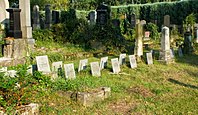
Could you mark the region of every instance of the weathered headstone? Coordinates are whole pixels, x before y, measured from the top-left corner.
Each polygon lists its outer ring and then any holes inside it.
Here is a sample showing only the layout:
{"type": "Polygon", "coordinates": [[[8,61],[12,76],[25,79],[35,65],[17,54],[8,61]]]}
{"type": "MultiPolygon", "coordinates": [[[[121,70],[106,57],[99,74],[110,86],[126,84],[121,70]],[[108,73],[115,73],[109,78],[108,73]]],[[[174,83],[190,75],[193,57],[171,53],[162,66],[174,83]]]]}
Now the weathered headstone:
{"type": "Polygon", "coordinates": [[[153,63],[152,53],[146,53],[147,60],[147,64],[150,65],[154,64],[153,63]]]}
{"type": "Polygon", "coordinates": [[[120,69],[120,65],[118,59],[119,58],[113,58],[115,59],[111,59],[112,66],[113,72],[113,73],[118,74],[121,70],[120,69]]]}
{"type": "Polygon", "coordinates": [[[175,57],[174,49],[172,47],[170,50],[170,55],[172,59],[175,57]]]}
{"type": "Polygon", "coordinates": [[[160,60],[161,60],[167,64],[171,63],[173,61],[170,54],[170,43],[169,28],[167,27],[163,27],[162,30],[161,44],[160,57],[159,56],[160,60]]]}
{"type": "Polygon", "coordinates": [[[20,19],[20,15],[21,9],[15,8],[9,8],[11,9],[6,9],[9,13],[10,19],[9,20],[10,26],[8,34],[8,37],[21,38],[22,38],[21,24],[20,19]]]}
{"type": "Polygon", "coordinates": [[[97,12],[96,11],[92,11],[89,13],[89,17],[90,25],[95,25],[97,16],[97,12]]]}
{"type": "Polygon", "coordinates": [[[126,54],[120,54],[119,59],[119,64],[122,65],[126,62],[126,54]]]}
{"type": "Polygon", "coordinates": [[[136,58],[135,55],[129,55],[129,59],[131,68],[136,68],[137,66],[136,58]]]}
{"type": "Polygon", "coordinates": [[[85,70],[87,67],[88,63],[88,59],[83,59],[85,60],[80,60],[79,65],[78,72],[82,71],[80,70],[85,70]]]}
{"type": "Polygon", "coordinates": [[[101,75],[100,66],[99,68],[99,63],[97,62],[92,62],[90,63],[92,76],[100,77],[101,75]]]}
{"type": "Polygon", "coordinates": [[[45,6],[45,28],[48,29],[50,28],[51,24],[51,11],[50,6],[52,5],[48,4],[46,5],[45,6]]]}
{"type": "Polygon", "coordinates": [[[137,15],[133,14],[131,16],[131,22],[130,20],[131,28],[135,28],[136,24],[136,16],[137,15]]]}
{"type": "Polygon", "coordinates": [[[36,60],[38,71],[45,73],[50,73],[51,72],[49,63],[48,58],[48,56],[46,55],[42,56],[36,56],[36,60]]]}
{"type": "Polygon", "coordinates": [[[38,29],[40,29],[40,21],[39,10],[39,6],[37,5],[36,4],[33,8],[33,30],[38,29]]]}
{"type": "Polygon", "coordinates": [[[9,4],[8,0],[0,0],[0,13],[1,11],[0,16],[0,24],[3,23],[3,24],[8,23],[9,14],[10,13],[6,12],[6,8],[7,10],[9,8],[9,4]]]}
{"type": "Polygon", "coordinates": [[[96,10],[97,12],[97,16],[96,23],[100,25],[104,25],[107,24],[107,23],[110,18],[110,10],[109,6],[103,3],[104,4],[99,5],[96,10]]]}
{"type": "Polygon", "coordinates": [[[108,57],[102,57],[100,61],[100,68],[101,70],[107,67],[108,57]]]}
{"type": "Polygon", "coordinates": [[[179,57],[183,57],[183,54],[182,47],[179,46],[178,51],[178,55],[179,57]]]}
{"type": "Polygon", "coordinates": [[[143,29],[141,24],[139,23],[137,24],[136,25],[136,36],[135,49],[134,48],[135,52],[134,50],[135,55],[137,55],[139,59],[143,54],[143,32],[142,34],[143,29]]]}
{"type": "Polygon", "coordinates": [[[72,63],[70,64],[64,64],[65,75],[66,79],[75,79],[76,77],[74,68],[74,64],[72,63]]]}
{"type": "Polygon", "coordinates": [[[60,21],[60,12],[56,10],[53,10],[52,13],[52,23],[55,24],[59,23],[60,21]]]}
{"type": "Polygon", "coordinates": [[[170,27],[170,16],[169,15],[165,15],[164,18],[164,26],[169,27],[170,27]]]}
{"type": "Polygon", "coordinates": [[[183,47],[184,45],[183,49],[183,53],[186,54],[191,54],[193,52],[192,41],[192,35],[190,31],[191,30],[187,31],[184,35],[184,42],[183,47]]]}
{"type": "Polygon", "coordinates": [[[62,71],[63,66],[63,62],[61,61],[57,61],[59,62],[53,62],[52,65],[52,72],[55,72],[62,71]]]}

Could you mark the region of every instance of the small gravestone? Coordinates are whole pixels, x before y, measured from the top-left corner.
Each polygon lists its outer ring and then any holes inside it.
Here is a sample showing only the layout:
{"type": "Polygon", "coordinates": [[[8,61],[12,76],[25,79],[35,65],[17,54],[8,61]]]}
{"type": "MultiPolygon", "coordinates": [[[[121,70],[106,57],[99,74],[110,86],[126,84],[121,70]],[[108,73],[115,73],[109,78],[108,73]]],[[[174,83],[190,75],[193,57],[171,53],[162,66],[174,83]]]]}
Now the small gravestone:
{"type": "Polygon", "coordinates": [[[100,66],[99,68],[99,63],[97,62],[92,62],[90,63],[92,76],[100,77],[101,75],[100,66]]]}
{"type": "Polygon", "coordinates": [[[50,6],[52,5],[48,4],[46,5],[45,6],[45,28],[48,29],[50,28],[51,24],[51,11],[50,6]]]}
{"type": "Polygon", "coordinates": [[[59,23],[60,21],[60,12],[56,10],[53,10],[52,13],[52,23],[55,24],[59,23]]]}
{"type": "Polygon", "coordinates": [[[40,18],[39,13],[39,7],[40,6],[36,5],[33,7],[33,30],[38,29],[40,29],[40,19],[39,16],[40,18]]]}
{"type": "Polygon", "coordinates": [[[131,68],[137,68],[137,64],[135,55],[129,55],[129,59],[131,68]]]}
{"type": "Polygon", "coordinates": [[[126,59],[126,54],[120,54],[119,59],[119,64],[122,65],[125,63],[126,59]]]}
{"type": "Polygon", "coordinates": [[[101,70],[105,68],[107,68],[108,57],[102,57],[100,63],[100,68],[101,70]]]}
{"type": "Polygon", "coordinates": [[[90,25],[95,25],[96,21],[97,13],[94,9],[94,11],[92,11],[89,13],[89,17],[90,25]]]}
{"type": "Polygon", "coordinates": [[[181,47],[178,48],[178,53],[179,57],[183,57],[183,52],[181,47]]]}
{"type": "Polygon", "coordinates": [[[174,49],[172,47],[170,50],[170,54],[171,58],[174,58],[175,56],[174,49]]]}
{"type": "Polygon", "coordinates": [[[61,71],[63,66],[63,62],[61,61],[57,61],[59,62],[53,62],[52,65],[52,72],[56,72],[61,71]]]}
{"type": "Polygon", "coordinates": [[[37,65],[36,64],[28,66],[27,72],[28,74],[32,74],[36,71],[38,70],[37,65]]]}
{"type": "Polygon", "coordinates": [[[145,41],[150,40],[150,31],[145,31],[144,34],[144,39],[145,41]]]}
{"type": "Polygon", "coordinates": [[[154,64],[153,63],[152,53],[146,53],[147,60],[147,64],[150,65],[154,64]]]}
{"type": "Polygon", "coordinates": [[[112,66],[113,72],[113,73],[118,74],[121,70],[120,69],[120,65],[118,59],[119,58],[113,58],[115,59],[111,59],[112,66]]]}
{"type": "Polygon", "coordinates": [[[65,75],[66,79],[75,79],[76,77],[74,68],[74,64],[72,63],[70,64],[64,64],[65,75]]]}
{"type": "Polygon", "coordinates": [[[79,72],[86,69],[88,64],[88,59],[83,59],[85,60],[80,60],[78,71],[79,72]]]}
{"type": "Polygon", "coordinates": [[[184,35],[184,42],[183,47],[184,45],[183,49],[183,53],[186,54],[191,54],[193,51],[192,42],[193,44],[192,39],[192,35],[190,31],[190,28],[184,35]]]}
{"type": "Polygon", "coordinates": [[[136,16],[137,15],[133,14],[131,16],[131,22],[130,20],[131,28],[135,28],[136,24],[136,16]]]}
{"type": "Polygon", "coordinates": [[[48,56],[46,55],[42,56],[36,56],[36,60],[38,71],[45,73],[50,73],[51,71],[50,72],[50,67],[48,59],[48,56]]]}

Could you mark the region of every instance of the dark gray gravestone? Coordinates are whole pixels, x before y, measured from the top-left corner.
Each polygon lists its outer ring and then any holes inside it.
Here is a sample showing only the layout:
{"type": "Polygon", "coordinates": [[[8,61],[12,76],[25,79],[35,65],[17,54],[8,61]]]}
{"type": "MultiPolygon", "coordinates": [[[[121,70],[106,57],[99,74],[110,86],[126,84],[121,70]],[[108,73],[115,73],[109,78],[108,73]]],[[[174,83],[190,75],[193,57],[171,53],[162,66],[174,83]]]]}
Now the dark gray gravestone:
{"type": "Polygon", "coordinates": [[[146,53],[147,60],[147,64],[150,65],[154,64],[153,63],[152,53],[146,53]]]}
{"type": "Polygon", "coordinates": [[[193,52],[192,41],[192,33],[191,35],[190,31],[187,31],[184,35],[184,42],[183,53],[186,54],[191,54],[193,52]]]}
{"type": "Polygon", "coordinates": [[[15,8],[11,8],[9,9],[5,9],[9,12],[10,18],[9,22],[10,24],[10,28],[8,33],[8,37],[21,38],[22,38],[22,33],[21,29],[20,16],[21,9],[15,8]]]}
{"type": "Polygon", "coordinates": [[[52,13],[52,23],[55,24],[56,24],[60,22],[60,12],[55,10],[53,10],[52,13]]]}
{"type": "Polygon", "coordinates": [[[90,63],[92,76],[100,77],[101,75],[100,66],[99,68],[99,63],[97,62],[92,62],[90,63]]]}
{"type": "Polygon", "coordinates": [[[113,58],[115,59],[111,59],[112,66],[113,72],[113,73],[118,74],[121,70],[120,69],[120,65],[118,59],[119,58],[113,58]]]}
{"type": "Polygon", "coordinates": [[[88,64],[88,59],[83,59],[85,60],[80,60],[79,65],[78,72],[79,72],[86,69],[88,64]]]}
{"type": "Polygon", "coordinates": [[[131,22],[130,20],[131,28],[135,28],[136,24],[136,16],[137,15],[133,14],[131,16],[131,22]]]}
{"type": "Polygon", "coordinates": [[[100,63],[100,68],[101,70],[105,68],[107,68],[108,57],[102,57],[100,63]]]}
{"type": "Polygon", "coordinates": [[[33,8],[33,30],[38,29],[40,29],[40,24],[39,11],[39,6],[37,5],[36,4],[33,8]]]}
{"type": "Polygon", "coordinates": [[[66,79],[75,79],[76,77],[74,68],[74,64],[72,63],[70,64],[64,64],[65,75],[66,79]]]}
{"type": "Polygon", "coordinates": [[[137,64],[135,55],[129,55],[129,59],[131,68],[137,68],[137,64]]]}
{"type": "Polygon", "coordinates": [[[121,65],[125,64],[126,58],[126,54],[120,54],[119,59],[119,64],[121,65]]]}
{"type": "Polygon", "coordinates": [[[95,25],[96,21],[97,14],[96,11],[92,11],[89,13],[89,17],[90,25],[95,25]]]}
{"type": "Polygon", "coordinates": [[[49,29],[51,25],[51,13],[50,6],[52,5],[48,4],[45,6],[45,28],[49,29]]]}
{"type": "Polygon", "coordinates": [[[96,23],[99,25],[106,25],[108,21],[110,18],[110,10],[109,6],[105,5],[107,4],[102,3],[102,4],[98,6],[96,10],[97,12],[97,16],[96,23]]]}

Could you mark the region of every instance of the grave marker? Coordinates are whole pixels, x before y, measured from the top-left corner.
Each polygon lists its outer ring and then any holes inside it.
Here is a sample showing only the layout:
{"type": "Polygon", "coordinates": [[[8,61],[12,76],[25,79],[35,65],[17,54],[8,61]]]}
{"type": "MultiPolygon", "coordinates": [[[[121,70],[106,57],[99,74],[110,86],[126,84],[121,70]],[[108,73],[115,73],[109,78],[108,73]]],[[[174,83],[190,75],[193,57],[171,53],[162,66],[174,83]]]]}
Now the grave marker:
{"type": "Polygon", "coordinates": [[[50,67],[47,55],[43,55],[45,56],[36,56],[36,60],[38,71],[45,73],[50,73],[51,71],[50,72],[50,67]]]}
{"type": "Polygon", "coordinates": [[[39,7],[40,6],[36,5],[33,7],[33,30],[38,29],[40,29],[40,19],[39,16],[40,18],[39,13],[39,7]]]}
{"type": "Polygon", "coordinates": [[[147,64],[150,65],[154,64],[153,63],[152,53],[146,53],[147,60],[147,64]]]}
{"type": "Polygon", "coordinates": [[[179,57],[183,57],[183,52],[181,47],[178,48],[178,53],[179,57]]]}
{"type": "Polygon", "coordinates": [[[137,64],[135,55],[129,55],[129,59],[131,68],[137,68],[137,64]]]}
{"type": "Polygon", "coordinates": [[[79,73],[81,70],[85,70],[87,67],[88,63],[88,59],[83,59],[85,60],[80,60],[78,71],[79,73]]]}
{"type": "Polygon", "coordinates": [[[122,65],[125,63],[126,59],[126,54],[120,54],[119,59],[119,64],[122,65]]]}
{"type": "Polygon", "coordinates": [[[120,65],[118,59],[119,58],[113,58],[115,59],[111,59],[112,66],[113,72],[113,73],[118,74],[121,70],[120,69],[120,65]]]}
{"type": "Polygon", "coordinates": [[[63,64],[63,62],[61,61],[57,61],[59,62],[53,62],[52,65],[52,72],[57,72],[61,70],[62,70],[63,64]]]}
{"type": "Polygon", "coordinates": [[[100,68],[101,70],[105,68],[107,68],[108,57],[102,57],[100,63],[100,68]]]}
{"type": "Polygon", "coordinates": [[[90,63],[91,67],[91,70],[92,76],[100,77],[101,75],[100,66],[99,68],[99,63],[97,62],[92,62],[90,63]]]}
{"type": "Polygon", "coordinates": [[[74,64],[72,63],[70,64],[64,64],[65,73],[65,77],[68,79],[75,79],[76,77],[74,68],[74,64]]]}
{"type": "Polygon", "coordinates": [[[174,49],[172,47],[170,50],[170,54],[171,58],[174,58],[175,56],[174,49]]]}

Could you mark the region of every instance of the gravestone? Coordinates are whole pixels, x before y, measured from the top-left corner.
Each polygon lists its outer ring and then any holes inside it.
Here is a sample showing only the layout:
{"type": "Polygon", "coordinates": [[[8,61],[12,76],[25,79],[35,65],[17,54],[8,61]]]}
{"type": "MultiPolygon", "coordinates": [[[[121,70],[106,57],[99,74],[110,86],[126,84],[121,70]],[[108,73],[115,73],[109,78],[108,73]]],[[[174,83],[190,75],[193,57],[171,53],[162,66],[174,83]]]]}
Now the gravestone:
{"type": "Polygon", "coordinates": [[[143,29],[141,24],[139,23],[137,24],[136,25],[136,36],[135,49],[134,48],[135,52],[134,50],[135,56],[136,54],[138,59],[139,58],[143,55],[143,32],[142,34],[143,29]]]}
{"type": "Polygon", "coordinates": [[[33,30],[38,29],[40,29],[40,21],[39,10],[39,6],[37,5],[36,4],[33,8],[33,30]]]}
{"type": "Polygon", "coordinates": [[[59,23],[60,21],[60,12],[56,10],[53,10],[52,13],[52,23],[55,24],[59,23]]]}
{"type": "Polygon", "coordinates": [[[165,15],[164,18],[164,26],[169,27],[170,27],[170,16],[169,15],[165,15]]]}
{"type": "Polygon", "coordinates": [[[179,46],[178,51],[178,55],[179,57],[183,57],[183,53],[182,48],[183,47],[179,46]]]}
{"type": "Polygon", "coordinates": [[[198,27],[196,30],[196,34],[195,43],[198,43],[198,27]]]}
{"type": "Polygon", "coordinates": [[[144,34],[144,41],[150,40],[150,31],[145,31],[144,34]]]}
{"type": "Polygon", "coordinates": [[[0,25],[1,23],[4,24],[8,23],[9,13],[5,10],[9,8],[9,4],[8,0],[0,0],[0,13],[1,11],[0,16],[0,25]]]}
{"type": "Polygon", "coordinates": [[[137,64],[135,55],[129,55],[129,59],[131,68],[137,68],[137,64]]]}
{"type": "Polygon", "coordinates": [[[97,16],[97,12],[94,10],[95,11],[91,11],[89,14],[89,17],[90,25],[95,25],[97,16]]]}
{"type": "Polygon", "coordinates": [[[167,64],[171,63],[172,61],[173,63],[172,57],[171,59],[170,48],[170,43],[169,28],[167,27],[163,27],[162,30],[161,45],[160,55],[159,59],[163,62],[165,62],[167,64]]]}
{"type": "Polygon", "coordinates": [[[107,68],[108,57],[102,57],[100,61],[100,68],[101,70],[105,68],[107,68]]]}
{"type": "Polygon", "coordinates": [[[100,67],[98,62],[92,62],[90,63],[92,76],[100,77],[101,75],[100,67]]]}
{"type": "Polygon", "coordinates": [[[57,72],[62,71],[63,66],[63,62],[61,61],[57,61],[59,62],[53,62],[52,65],[52,72],[57,72]]]}
{"type": "Polygon", "coordinates": [[[37,65],[36,64],[28,66],[28,70],[27,71],[28,74],[32,74],[33,75],[35,71],[38,71],[37,65]]]}
{"type": "Polygon", "coordinates": [[[109,6],[103,3],[102,4],[98,6],[96,10],[97,14],[96,24],[97,23],[99,25],[106,25],[108,21],[110,18],[110,10],[109,6]]]}
{"type": "Polygon", "coordinates": [[[186,54],[191,54],[193,52],[192,41],[192,35],[190,31],[191,30],[187,31],[184,35],[184,42],[183,47],[184,45],[183,49],[183,53],[186,54]]]}
{"type": "Polygon", "coordinates": [[[10,26],[8,34],[8,37],[21,38],[22,38],[21,24],[20,19],[20,15],[21,9],[15,8],[9,8],[11,9],[6,9],[9,13],[10,18],[9,19],[10,26]]]}
{"type": "Polygon", "coordinates": [[[120,65],[118,59],[119,58],[113,58],[115,59],[111,59],[112,66],[113,72],[113,73],[118,74],[121,70],[120,69],[120,65]]]}
{"type": "Polygon", "coordinates": [[[70,64],[64,64],[65,75],[66,79],[75,79],[76,77],[74,68],[74,64],[72,63],[70,64]]]}
{"type": "Polygon", "coordinates": [[[170,55],[172,59],[175,57],[174,49],[172,47],[170,50],[170,55]]]}
{"type": "Polygon", "coordinates": [[[51,11],[50,6],[52,5],[48,4],[46,5],[45,6],[45,28],[48,29],[51,27],[51,11]]]}
{"type": "Polygon", "coordinates": [[[130,20],[131,28],[135,28],[136,24],[136,16],[137,15],[133,14],[131,16],[131,22],[130,20]]]}
{"type": "Polygon", "coordinates": [[[119,64],[122,65],[126,62],[126,54],[120,54],[119,59],[119,64]]]}
{"type": "Polygon", "coordinates": [[[80,60],[79,65],[78,72],[79,72],[86,69],[88,64],[88,59],[83,59],[85,60],[80,60]]]}
{"type": "Polygon", "coordinates": [[[154,64],[153,63],[152,53],[150,52],[151,53],[146,53],[147,60],[147,64],[150,65],[154,64]]]}
{"type": "Polygon", "coordinates": [[[36,60],[38,71],[45,73],[50,73],[51,72],[49,63],[48,58],[48,56],[46,55],[42,56],[36,56],[36,60]]]}

